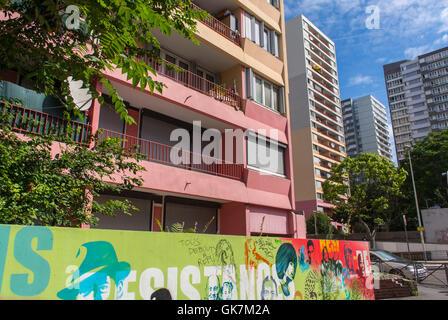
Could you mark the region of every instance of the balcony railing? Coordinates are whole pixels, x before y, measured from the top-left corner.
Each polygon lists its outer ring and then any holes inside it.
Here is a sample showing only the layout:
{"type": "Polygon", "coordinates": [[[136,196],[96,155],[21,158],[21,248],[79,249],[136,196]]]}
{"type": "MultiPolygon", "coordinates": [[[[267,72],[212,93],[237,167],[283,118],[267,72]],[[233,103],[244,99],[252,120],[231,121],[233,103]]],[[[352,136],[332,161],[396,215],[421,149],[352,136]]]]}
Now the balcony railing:
{"type": "Polygon", "coordinates": [[[154,162],[177,167],[189,170],[201,172],[238,180],[242,180],[243,176],[244,164],[227,163],[223,160],[184,150],[152,141],[127,135],[104,129],[100,129],[97,134],[99,139],[112,138],[119,138],[122,142],[122,146],[132,152],[143,154],[146,161],[154,162]]]}
{"type": "MultiPolygon", "coordinates": [[[[325,87],[331,92],[335,94],[337,94],[334,91],[336,88],[333,83],[332,86],[330,83],[325,81],[325,80],[320,79],[316,76],[313,73],[312,79],[317,82],[324,86],[325,87]]],[[[321,74],[318,75],[322,76],[321,74]]]]}
{"type": "Polygon", "coordinates": [[[325,39],[324,40],[320,34],[311,28],[307,29],[325,46],[325,48],[331,52],[331,48],[330,50],[328,43],[325,39]]]}
{"type": "MultiPolygon", "coordinates": [[[[326,56],[326,58],[331,60],[331,55],[329,49],[328,49],[319,41],[314,37],[312,38],[314,39],[310,39],[311,42],[323,52],[326,56]]],[[[333,59],[334,61],[334,58],[333,59]]]]}
{"type": "MultiPolygon", "coordinates": [[[[315,102],[319,103],[322,107],[325,107],[331,110],[335,113],[340,114],[340,112],[338,112],[335,106],[327,102],[327,100],[323,99],[318,96],[315,95],[313,98],[314,98],[315,102]]],[[[319,93],[318,91],[317,93],[319,93]]]]}
{"type": "Polygon", "coordinates": [[[327,112],[325,112],[325,109],[323,110],[320,109],[315,106],[314,105],[314,110],[320,114],[331,119],[332,120],[337,124],[339,124],[342,122],[338,120],[337,119],[335,116],[331,115],[327,112]]]}
{"type": "Polygon", "coordinates": [[[322,130],[323,129],[315,128],[318,132],[319,134],[324,135],[324,136],[334,140],[335,141],[340,144],[342,144],[342,142],[338,140],[338,139],[337,135],[336,137],[329,134],[327,133],[330,132],[327,128],[326,130],[328,131],[326,132],[322,130]]]}
{"type": "Polygon", "coordinates": [[[324,65],[322,62],[315,58],[314,58],[313,54],[310,54],[311,60],[316,63],[319,67],[323,68],[327,73],[333,75],[331,76],[335,77],[332,73],[332,69],[328,65],[324,65]]]}
{"type": "MultiPolygon", "coordinates": [[[[239,46],[241,46],[241,38],[239,32],[233,30],[222,22],[215,18],[211,16],[212,17],[202,19],[201,22],[205,24],[207,26],[214,30],[229,40],[233,42],[239,46]]],[[[191,8],[194,9],[203,10],[203,9],[192,3],[191,4],[191,8]]]]}
{"type": "Polygon", "coordinates": [[[243,99],[236,93],[231,90],[218,85],[189,71],[172,64],[165,60],[156,61],[152,58],[146,58],[146,63],[156,70],[156,72],[188,87],[218,100],[231,106],[241,108],[243,107],[243,99]]]}
{"type": "Polygon", "coordinates": [[[12,115],[12,116],[9,122],[11,129],[20,133],[26,133],[40,135],[47,135],[52,134],[56,136],[64,136],[77,143],[84,144],[88,143],[88,138],[91,132],[91,126],[87,124],[75,121],[68,121],[63,118],[38,111],[15,105],[7,104],[4,102],[0,102],[0,113],[4,114],[8,113],[12,115]]]}
{"type": "MultiPolygon", "coordinates": [[[[336,105],[339,103],[336,99],[338,99],[337,98],[336,94],[335,97],[332,97],[325,93],[324,90],[320,91],[313,86],[312,89],[314,89],[316,93],[326,98],[327,98],[327,100],[336,105]]],[[[329,106],[328,103],[324,103],[324,105],[328,107],[329,106]]],[[[332,110],[336,111],[333,107],[332,110]]],[[[320,100],[319,102],[321,102],[320,100]]]]}

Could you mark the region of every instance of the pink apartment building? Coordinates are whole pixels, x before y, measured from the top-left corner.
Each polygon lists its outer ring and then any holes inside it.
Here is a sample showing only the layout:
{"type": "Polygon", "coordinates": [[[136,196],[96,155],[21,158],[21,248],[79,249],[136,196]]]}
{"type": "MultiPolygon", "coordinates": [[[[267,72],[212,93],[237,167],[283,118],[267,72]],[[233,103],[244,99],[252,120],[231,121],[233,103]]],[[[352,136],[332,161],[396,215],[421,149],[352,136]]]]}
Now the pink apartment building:
{"type": "MultiPolygon", "coordinates": [[[[197,0],[195,4],[210,13],[214,18],[198,22],[197,31],[199,47],[177,34],[167,37],[160,35],[161,58],[183,70],[175,71],[165,65],[151,62],[157,71],[156,79],[166,84],[162,94],[133,87],[119,69],[107,75],[127,104],[129,113],[137,123],[133,125],[126,125],[112,109],[95,101],[86,112],[88,124],[78,124],[95,133],[101,128],[103,136],[119,136],[128,144],[137,144],[146,158],[142,163],[146,168],[143,186],[125,194],[103,194],[100,200],[122,197],[129,199],[140,210],[131,216],[101,217],[98,225],[91,228],[151,231],[160,231],[158,220],[164,229],[176,222],[185,222],[185,227],[193,227],[196,222],[199,231],[210,222],[206,232],[235,235],[270,235],[299,238],[306,238],[304,216],[295,211],[295,203],[288,93],[288,73],[286,53],[284,9],[282,0],[197,0]],[[220,133],[222,138],[222,153],[215,156],[221,160],[213,163],[174,164],[169,155],[178,142],[169,138],[175,129],[182,129],[193,137],[199,133],[192,124],[200,122],[201,128],[200,135],[210,128],[220,133]],[[254,147],[264,148],[279,164],[272,166],[250,161],[254,147]],[[229,137],[227,131],[245,132],[244,136],[229,137]],[[233,147],[226,146],[230,141],[234,142],[233,147]]],[[[20,77],[13,72],[1,75],[3,86],[21,86],[20,77]]],[[[44,110],[45,106],[35,110],[31,105],[21,111],[47,119],[58,119],[44,110]]],[[[202,145],[191,143],[190,159],[200,159],[200,152],[209,142],[202,135],[202,145]]],[[[99,86],[99,90],[107,102],[108,91],[99,86]]]]}

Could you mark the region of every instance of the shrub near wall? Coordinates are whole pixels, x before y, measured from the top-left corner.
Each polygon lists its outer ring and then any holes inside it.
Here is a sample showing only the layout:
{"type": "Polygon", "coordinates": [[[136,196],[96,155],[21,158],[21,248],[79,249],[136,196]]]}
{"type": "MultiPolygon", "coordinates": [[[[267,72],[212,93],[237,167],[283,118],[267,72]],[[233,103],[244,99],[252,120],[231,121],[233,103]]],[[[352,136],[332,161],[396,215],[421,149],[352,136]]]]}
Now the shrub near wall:
{"type": "Polygon", "coordinates": [[[99,230],[0,225],[0,298],[17,299],[61,299],[65,300],[84,299],[193,299],[202,300],[313,299],[374,299],[368,247],[368,243],[324,240],[290,239],[270,237],[249,237],[194,234],[99,230]]]}

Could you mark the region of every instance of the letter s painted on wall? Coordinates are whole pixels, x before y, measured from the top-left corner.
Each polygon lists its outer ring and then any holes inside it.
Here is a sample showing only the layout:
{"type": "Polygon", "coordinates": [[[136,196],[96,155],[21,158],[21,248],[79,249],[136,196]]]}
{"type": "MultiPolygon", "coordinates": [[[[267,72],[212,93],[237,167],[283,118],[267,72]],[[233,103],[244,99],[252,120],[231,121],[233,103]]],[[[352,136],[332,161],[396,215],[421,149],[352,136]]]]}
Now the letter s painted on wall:
{"type": "Polygon", "coordinates": [[[15,237],[14,248],[14,256],[16,260],[26,268],[33,272],[33,283],[28,283],[29,274],[12,274],[10,280],[11,291],[20,296],[32,296],[37,295],[44,291],[48,285],[50,278],[50,264],[36,252],[36,251],[47,250],[52,250],[53,246],[53,235],[49,228],[41,227],[43,228],[24,227],[18,231],[15,237]],[[32,247],[32,242],[34,238],[37,238],[37,247],[35,252],[32,247]]]}

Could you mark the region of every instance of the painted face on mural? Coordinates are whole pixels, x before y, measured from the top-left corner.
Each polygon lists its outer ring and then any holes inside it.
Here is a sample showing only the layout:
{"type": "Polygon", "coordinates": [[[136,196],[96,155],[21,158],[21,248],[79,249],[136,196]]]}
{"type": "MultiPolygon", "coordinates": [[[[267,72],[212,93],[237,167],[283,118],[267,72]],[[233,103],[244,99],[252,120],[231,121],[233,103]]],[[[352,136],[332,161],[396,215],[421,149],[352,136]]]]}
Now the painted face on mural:
{"type": "Polygon", "coordinates": [[[272,300],[276,299],[277,294],[277,290],[275,281],[272,279],[268,279],[270,280],[265,280],[263,284],[263,288],[261,294],[262,301],[263,300],[272,300]]]}
{"type": "Polygon", "coordinates": [[[219,289],[218,278],[215,276],[210,276],[209,279],[209,294],[208,296],[209,300],[217,300],[218,298],[219,289]]]}
{"type": "Polygon", "coordinates": [[[294,278],[294,264],[291,262],[289,262],[288,267],[286,271],[285,276],[291,280],[295,279],[294,278]]]}
{"type": "Polygon", "coordinates": [[[358,257],[358,271],[361,276],[364,276],[365,275],[365,271],[363,259],[361,254],[359,254],[358,257]]]}
{"type": "Polygon", "coordinates": [[[309,262],[311,264],[313,260],[314,248],[314,244],[310,239],[307,244],[307,250],[309,262]]]}
{"type": "Polygon", "coordinates": [[[106,273],[98,272],[89,277],[88,280],[84,281],[79,284],[79,290],[78,294],[76,298],[78,300],[106,300],[110,293],[111,283],[111,279],[106,273]]]}
{"type": "Polygon", "coordinates": [[[230,300],[232,299],[232,295],[233,285],[231,282],[224,282],[223,284],[222,295],[222,299],[225,300],[230,300]]]}

